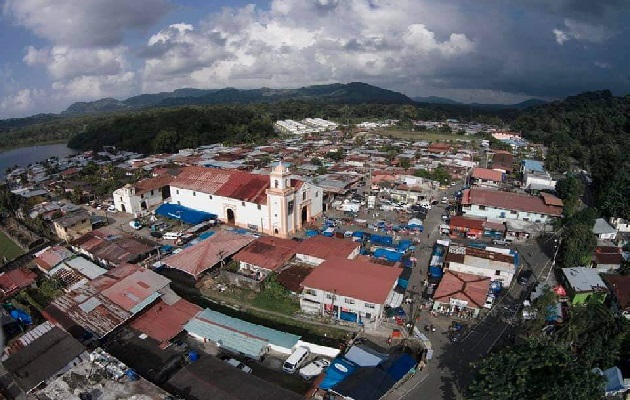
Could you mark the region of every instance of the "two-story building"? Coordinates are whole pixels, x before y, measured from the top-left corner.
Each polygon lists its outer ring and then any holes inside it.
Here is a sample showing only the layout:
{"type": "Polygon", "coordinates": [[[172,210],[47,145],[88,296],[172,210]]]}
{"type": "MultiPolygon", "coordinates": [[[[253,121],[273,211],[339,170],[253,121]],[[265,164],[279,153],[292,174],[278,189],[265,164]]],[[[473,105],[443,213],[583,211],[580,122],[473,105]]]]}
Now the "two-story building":
{"type": "Polygon", "coordinates": [[[546,190],[554,190],[557,183],[544,168],[542,162],[534,160],[523,160],[521,165],[522,179],[522,187],[527,190],[533,191],[546,190]]]}
{"type": "Polygon", "coordinates": [[[170,182],[175,178],[167,173],[156,177],[142,180],[133,185],[128,184],[118,189],[113,192],[114,204],[115,208],[119,211],[134,214],[139,214],[151,208],[162,204],[170,195],[170,182]]]}
{"type": "Polygon", "coordinates": [[[505,175],[502,171],[485,168],[477,167],[472,170],[470,177],[470,185],[478,187],[496,189],[500,188],[505,179],[505,175]]]}
{"type": "Polygon", "coordinates": [[[563,204],[561,200],[551,194],[543,193],[539,196],[534,196],[490,189],[476,188],[471,188],[463,191],[461,200],[462,212],[465,216],[471,216],[484,217],[490,220],[504,222],[512,219],[544,224],[550,223],[554,219],[562,216],[563,204]]]}
{"type": "Polygon", "coordinates": [[[445,258],[445,266],[451,271],[455,272],[487,277],[494,281],[501,281],[504,286],[509,286],[518,269],[518,259],[513,251],[508,249],[501,249],[489,247],[482,249],[470,247],[451,245],[445,258]]]}
{"type": "Polygon", "coordinates": [[[341,257],[328,259],[318,266],[314,270],[302,283],[303,289],[300,299],[300,305],[303,312],[313,314],[327,315],[333,318],[359,323],[363,323],[366,328],[375,329],[383,318],[385,306],[389,304],[395,297],[394,289],[401,271],[396,268],[389,267],[362,260],[351,260],[341,257]]]}
{"type": "Polygon", "coordinates": [[[216,214],[220,220],[228,224],[234,225],[279,237],[289,237],[302,228],[314,218],[323,212],[323,189],[312,183],[292,178],[289,169],[280,162],[273,170],[269,176],[234,170],[224,170],[200,167],[185,167],[170,183],[171,202],[195,210],[216,214]]]}
{"type": "Polygon", "coordinates": [[[68,213],[52,221],[55,230],[55,234],[62,240],[69,242],[84,235],[85,234],[92,231],[92,226],[91,217],[87,211],[82,209],[68,213]]]}

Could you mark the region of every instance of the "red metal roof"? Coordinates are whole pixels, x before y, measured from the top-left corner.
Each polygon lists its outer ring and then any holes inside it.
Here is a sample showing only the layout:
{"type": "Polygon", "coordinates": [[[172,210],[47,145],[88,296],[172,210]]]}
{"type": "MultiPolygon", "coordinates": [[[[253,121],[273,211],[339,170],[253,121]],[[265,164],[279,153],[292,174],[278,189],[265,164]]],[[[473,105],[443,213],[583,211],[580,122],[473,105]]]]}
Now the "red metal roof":
{"type": "Polygon", "coordinates": [[[483,308],[491,282],[489,277],[485,277],[462,273],[457,273],[446,270],[443,277],[434,294],[433,299],[442,303],[448,303],[451,298],[468,302],[468,305],[479,308],[483,308]]]}
{"type": "Polygon", "coordinates": [[[484,168],[474,168],[471,175],[472,178],[480,179],[490,181],[499,182],[503,182],[503,173],[500,171],[484,168]]]}
{"type": "Polygon", "coordinates": [[[549,193],[548,193],[543,192],[540,194],[545,204],[553,206],[558,206],[563,207],[563,201],[559,198],[549,193]]]}
{"type": "Polygon", "coordinates": [[[145,333],[150,337],[162,343],[166,342],[173,338],[182,331],[184,325],[198,313],[204,309],[183,299],[181,299],[170,305],[161,300],[157,302],[144,311],[141,315],[131,322],[131,327],[138,331],[145,333]]]}
{"type": "Polygon", "coordinates": [[[221,259],[225,259],[238,251],[250,243],[255,237],[240,235],[227,231],[219,231],[214,235],[206,239],[199,243],[185,249],[179,253],[168,257],[163,260],[164,264],[171,268],[180,270],[189,274],[196,278],[205,271],[211,268],[221,261],[221,259]]]}
{"type": "Polygon", "coordinates": [[[327,237],[322,235],[318,235],[301,241],[296,250],[296,254],[301,254],[310,256],[325,260],[330,257],[339,256],[347,257],[360,246],[360,244],[348,239],[342,239],[327,237]]]}
{"type": "Polygon", "coordinates": [[[451,230],[464,229],[471,229],[479,231],[483,231],[484,227],[485,219],[470,218],[462,216],[452,216],[449,223],[451,230]]]}
{"type": "Polygon", "coordinates": [[[108,288],[102,291],[103,295],[125,310],[130,311],[136,306],[145,300],[154,293],[169,285],[170,280],[148,269],[141,269],[115,283],[108,288]]]}
{"type": "Polygon", "coordinates": [[[51,269],[58,264],[68,258],[73,256],[75,254],[68,249],[62,246],[53,246],[45,249],[37,255],[34,261],[41,269],[47,271],[51,269]]]}
{"type": "Polygon", "coordinates": [[[621,309],[624,310],[628,310],[630,307],[630,275],[620,275],[604,274],[603,279],[617,300],[621,309]]]}
{"type": "Polygon", "coordinates": [[[376,304],[384,304],[402,271],[397,268],[388,267],[361,260],[351,260],[341,257],[329,258],[312,271],[301,284],[305,287],[322,290],[344,296],[376,304]]]}
{"type": "Polygon", "coordinates": [[[240,261],[248,263],[264,269],[273,270],[281,267],[292,258],[295,256],[298,244],[295,240],[284,239],[267,236],[263,236],[255,240],[237,253],[233,257],[236,261],[240,261]]]}
{"type": "Polygon", "coordinates": [[[6,272],[0,273],[0,295],[4,298],[9,297],[18,291],[32,284],[36,278],[36,274],[29,270],[21,269],[15,269],[6,272]]]}
{"type": "Polygon", "coordinates": [[[267,200],[266,190],[270,188],[270,181],[268,176],[233,170],[225,170],[201,167],[187,167],[182,169],[182,173],[171,182],[172,187],[187,189],[209,194],[214,194],[226,197],[259,204],[266,204],[267,200]]]}
{"type": "Polygon", "coordinates": [[[547,215],[558,216],[562,214],[562,207],[557,207],[545,204],[541,197],[527,195],[508,192],[489,189],[474,188],[464,190],[462,197],[462,205],[481,205],[494,207],[502,209],[538,213],[547,215]]]}

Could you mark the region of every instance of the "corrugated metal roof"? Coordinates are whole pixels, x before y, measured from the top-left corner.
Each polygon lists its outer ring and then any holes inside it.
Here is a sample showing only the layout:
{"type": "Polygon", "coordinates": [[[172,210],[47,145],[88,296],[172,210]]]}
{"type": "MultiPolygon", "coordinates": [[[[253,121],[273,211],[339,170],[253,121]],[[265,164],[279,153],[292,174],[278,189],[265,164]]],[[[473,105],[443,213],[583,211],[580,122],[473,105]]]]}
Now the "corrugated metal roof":
{"type": "Polygon", "coordinates": [[[262,339],[253,337],[240,332],[236,332],[221,326],[209,323],[195,318],[184,325],[184,330],[190,333],[204,338],[219,344],[220,346],[246,355],[253,358],[258,358],[264,353],[264,349],[268,346],[268,342],[262,339]]]}
{"type": "Polygon", "coordinates": [[[274,345],[290,349],[295,346],[300,338],[299,336],[283,332],[270,328],[261,325],[257,325],[246,321],[231,317],[226,315],[209,309],[205,309],[197,315],[196,319],[202,319],[211,323],[223,326],[233,331],[236,331],[265,340],[274,345]]]}
{"type": "Polygon", "coordinates": [[[91,280],[96,278],[106,273],[107,271],[88,260],[82,257],[76,257],[65,261],[65,264],[91,280]]]}
{"type": "Polygon", "coordinates": [[[195,278],[205,271],[211,268],[222,260],[230,256],[254,240],[253,236],[246,236],[222,230],[209,238],[199,243],[185,249],[179,253],[168,257],[163,260],[164,264],[171,268],[177,269],[185,272],[195,277],[195,278]]]}
{"type": "Polygon", "coordinates": [[[121,307],[134,313],[140,310],[159,296],[158,291],[163,288],[169,285],[170,281],[166,278],[150,270],[144,269],[140,269],[102,291],[102,294],[121,307]]]}
{"type": "Polygon", "coordinates": [[[182,298],[170,305],[161,300],[157,302],[136,318],[131,323],[131,327],[161,342],[170,340],[183,330],[183,326],[202,310],[200,307],[183,299],[182,298]]]}

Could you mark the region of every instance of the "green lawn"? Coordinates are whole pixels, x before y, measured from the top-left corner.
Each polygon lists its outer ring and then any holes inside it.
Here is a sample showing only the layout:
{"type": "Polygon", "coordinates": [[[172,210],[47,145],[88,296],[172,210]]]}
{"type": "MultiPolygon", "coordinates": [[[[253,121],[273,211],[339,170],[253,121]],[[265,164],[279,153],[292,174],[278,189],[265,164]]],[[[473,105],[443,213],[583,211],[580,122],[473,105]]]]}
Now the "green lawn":
{"type": "Polygon", "coordinates": [[[454,133],[450,134],[446,134],[434,132],[422,132],[405,130],[387,129],[376,133],[386,136],[391,136],[395,138],[410,140],[434,142],[437,141],[447,141],[451,140],[455,141],[459,140],[472,141],[480,140],[480,138],[475,136],[458,135],[454,133]]]}
{"type": "Polygon", "coordinates": [[[0,230],[0,262],[5,256],[7,260],[11,260],[25,253],[14,241],[2,232],[0,230]]]}

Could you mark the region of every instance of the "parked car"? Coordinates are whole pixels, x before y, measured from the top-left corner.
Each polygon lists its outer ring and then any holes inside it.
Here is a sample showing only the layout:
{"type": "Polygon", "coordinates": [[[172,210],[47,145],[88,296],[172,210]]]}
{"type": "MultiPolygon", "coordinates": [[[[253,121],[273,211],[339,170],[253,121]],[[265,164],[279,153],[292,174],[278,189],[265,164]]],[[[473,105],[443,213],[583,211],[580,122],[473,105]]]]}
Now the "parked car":
{"type": "Polygon", "coordinates": [[[305,380],[309,380],[320,375],[330,364],[330,361],[325,359],[316,359],[299,370],[299,374],[301,378],[305,380]]]}
{"type": "Polygon", "coordinates": [[[441,198],[441,203],[444,204],[448,204],[449,200],[448,201],[448,197],[445,196],[441,198]]]}
{"type": "Polygon", "coordinates": [[[241,362],[233,358],[227,357],[229,356],[226,356],[222,357],[222,360],[234,367],[246,373],[252,373],[252,369],[248,366],[241,362]]]}
{"type": "Polygon", "coordinates": [[[528,270],[523,269],[519,274],[517,279],[517,283],[520,285],[524,286],[528,284],[530,278],[533,274],[532,270],[526,269],[528,270]]]}
{"type": "Polygon", "coordinates": [[[108,212],[112,213],[116,213],[118,211],[115,206],[115,205],[111,204],[113,205],[108,206],[107,211],[108,212]]]}
{"type": "Polygon", "coordinates": [[[512,244],[512,240],[508,239],[492,239],[492,244],[499,245],[507,246],[512,244]]]}
{"type": "Polygon", "coordinates": [[[484,306],[484,308],[491,309],[493,305],[494,301],[494,296],[488,295],[490,296],[487,296],[484,306]]]}

